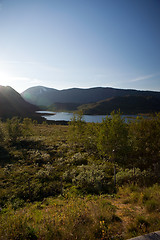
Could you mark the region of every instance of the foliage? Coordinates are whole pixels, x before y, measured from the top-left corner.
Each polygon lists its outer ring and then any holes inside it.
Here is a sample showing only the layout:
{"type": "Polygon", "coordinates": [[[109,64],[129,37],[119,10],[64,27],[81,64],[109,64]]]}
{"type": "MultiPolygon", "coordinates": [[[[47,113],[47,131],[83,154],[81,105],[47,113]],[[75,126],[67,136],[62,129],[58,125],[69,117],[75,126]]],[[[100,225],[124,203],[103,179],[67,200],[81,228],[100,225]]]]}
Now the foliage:
{"type": "Polygon", "coordinates": [[[127,155],[128,145],[128,130],[123,118],[121,117],[120,112],[114,113],[116,112],[112,112],[110,117],[107,116],[103,121],[101,125],[98,137],[98,141],[97,145],[100,152],[102,156],[106,157],[106,158],[119,163],[125,164],[125,156],[127,155]]]}
{"type": "Polygon", "coordinates": [[[74,166],[83,165],[87,165],[88,161],[87,162],[88,158],[88,154],[87,153],[83,153],[77,152],[79,153],[76,153],[72,156],[71,157],[68,161],[70,165],[76,165],[74,166]]]}
{"type": "Polygon", "coordinates": [[[147,232],[149,232],[149,229],[150,225],[148,220],[144,217],[140,215],[138,216],[137,216],[135,220],[134,219],[133,223],[131,223],[128,229],[128,231],[131,235],[131,237],[137,236],[137,233],[141,234],[139,235],[143,235],[147,232]]]}
{"type": "Polygon", "coordinates": [[[23,130],[23,135],[26,136],[32,135],[31,134],[31,128],[33,131],[33,125],[31,124],[33,124],[31,119],[29,118],[24,118],[23,121],[23,128],[22,132],[23,130]]]}
{"type": "Polygon", "coordinates": [[[96,143],[97,145],[97,133],[99,128],[97,124],[91,123],[87,123],[83,120],[83,116],[82,112],[78,112],[77,114],[74,114],[69,124],[69,130],[68,141],[73,145],[77,144],[82,147],[87,151],[92,151],[96,152],[97,148],[96,143]]]}
{"type": "Polygon", "coordinates": [[[126,124],[119,113],[112,113],[112,117],[104,120],[102,124],[85,123],[80,116],[72,120],[69,126],[41,124],[27,119],[21,121],[16,118],[0,123],[0,134],[2,134],[0,150],[0,239],[75,239],[125,239],[152,231],[158,230],[160,222],[159,211],[160,194],[159,177],[159,155],[160,143],[159,139],[160,115],[148,119],[138,118],[126,124]],[[113,168],[115,162],[117,169],[117,194],[113,194],[113,168]]]}
{"type": "Polygon", "coordinates": [[[130,141],[132,149],[132,153],[131,153],[133,161],[133,165],[138,167],[142,169],[150,168],[154,169],[154,166],[158,167],[160,154],[159,148],[160,150],[160,114],[158,114],[153,118],[143,118],[138,117],[135,121],[130,123],[129,130],[130,141]]]}
{"type": "Polygon", "coordinates": [[[55,199],[50,199],[42,204],[41,203],[37,203],[30,205],[22,210],[17,210],[16,215],[13,211],[8,215],[4,214],[1,219],[0,237],[7,239],[42,239],[46,240],[51,239],[63,239],[61,240],[70,239],[102,239],[122,239],[122,231],[123,227],[121,222],[115,214],[115,208],[109,201],[102,198],[97,199],[91,198],[89,202],[86,197],[83,199],[79,198],[71,198],[67,200],[55,199]]]}
{"type": "Polygon", "coordinates": [[[83,119],[83,113],[81,112],[78,113],[73,115],[73,117],[70,122],[69,125],[70,123],[70,140],[72,141],[79,142],[83,136],[84,130],[83,126],[85,125],[85,121],[83,119]]]}
{"type": "Polygon", "coordinates": [[[146,171],[146,170],[141,171],[139,168],[134,168],[130,169],[126,168],[127,169],[122,169],[116,174],[117,180],[117,184],[121,186],[122,185],[130,183],[131,184],[136,183],[140,185],[141,186],[149,186],[150,184],[152,185],[155,181],[156,183],[157,179],[153,172],[149,170],[146,171]]]}
{"type": "Polygon", "coordinates": [[[15,118],[9,119],[7,121],[6,126],[8,137],[11,142],[16,142],[18,138],[22,136],[22,128],[20,123],[20,119],[17,118],[17,117],[13,117],[15,118]]]}
{"type": "Polygon", "coordinates": [[[113,177],[107,174],[107,170],[105,165],[98,165],[100,166],[92,165],[88,166],[80,165],[82,166],[78,166],[77,169],[73,169],[72,171],[66,171],[63,176],[65,181],[71,182],[80,189],[81,189],[81,191],[88,193],[96,193],[109,192],[113,187],[112,178],[113,177]]]}

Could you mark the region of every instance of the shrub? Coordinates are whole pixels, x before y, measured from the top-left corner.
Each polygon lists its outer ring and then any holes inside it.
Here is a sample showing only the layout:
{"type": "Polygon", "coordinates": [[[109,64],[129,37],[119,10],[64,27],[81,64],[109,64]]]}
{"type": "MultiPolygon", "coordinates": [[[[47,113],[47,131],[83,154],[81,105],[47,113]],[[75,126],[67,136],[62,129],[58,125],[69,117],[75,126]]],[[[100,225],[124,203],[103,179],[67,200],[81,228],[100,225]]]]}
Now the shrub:
{"type": "Polygon", "coordinates": [[[130,237],[134,237],[138,235],[144,235],[144,234],[149,232],[150,223],[149,222],[144,216],[138,215],[140,216],[137,216],[135,220],[131,223],[130,224],[128,227],[128,232],[130,237]]]}
{"type": "Polygon", "coordinates": [[[133,182],[134,181],[138,182],[137,181],[140,177],[141,179],[142,173],[140,170],[141,169],[136,168],[135,171],[132,169],[127,169],[119,171],[116,175],[118,185],[120,185],[133,182]]]}
{"type": "Polygon", "coordinates": [[[13,117],[15,118],[9,119],[7,121],[6,127],[7,131],[9,140],[13,142],[16,142],[18,138],[22,136],[22,128],[20,122],[20,121],[17,117],[13,117]]]}
{"type": "Polygon", "coordinates": [[[160,210],[160,204],[159,206],[160,200],[160,189],[159,185],[156,184],[151,187],[144,189],[143,194],[143,203],[146,208],[147,211],[150,212],[159,212],[160,210]]]}
{"type": "Polygon", "coordinates": [[[153,172],[153,171],[148,170],[144,170],[142,171],[138,168],[134,168],[136,169],[127,169],[119,171],[116,175],[117,179],[117,181],[118,185],[129,184],[135,183],[142,187],[145,185],[145,186],[149,186],[155,182],[156,182],[156,178],[153,172]]]}
{"type": "Polygon", "coordinates": [[[27,240],[36,240],[38,239],[34,228],[28,224],[27,220],[28,219],[22,216],[17,216],[16,214],[13,218],[13,216],[4,216],[4,218],[2,222],[1,220],[2,225],[1,223],[0,235],[1,239],[5,239],[20,240],[26,239],[27,240]]]}
{"type": "Polygon", "coordinates": [[[88,154],[87,153],[83,153],[83,154],[79,152],[75,154],[70,158],[69,162],[71,166],[72,165],[77,165],[75,166],[79,165],[83,165],[81,164],[86,165],[88,161],[87,160],[88,154]]]}
{"type": "Polygon", "coordinates": [[[43,166],[41,165],[48,163],[50,160],[50,154],[46,153],[48,152],[37,150],[31,150],[27,152],[28,154],[27,159],[28,157],[28,160],[30,163],[31,164],[35,163],[36,164],[39,166],[43,166]]]}
{"type": "Polygon", "coordinates": [[[145,204],[147,212],[148,211],[149,212],[153,212],[157,210],[160,210],[159,202],[154,199],[149,199],[151,200],[147,200],[145,204]]]}
{"type": "Polygon", "coordinates": [[[23,199],[19,199],[17,198],[13,200],[12,204],[12,208],[15,210],[24,206],[25,202],[23,199]]]}
{"type": "Polygon", "coordinates": [[[71,182],[75,185],[80,189],[85,192],[90,193],[94,193],[99,194],[97,193],[107,192],[111,191],[113,185],[112,184],[112,177],[106,174],[106,166],[104,165],[86,165],[88,166],[81,165],[83,166],[78,166],[77,169],[73,169],[70,173],[70,171],[66,171],[63,176],[65,181],[71,182]]]}
{"type": "Polygon", "coordinates": [[[44,167],[40,169],[36,174],[37,177],[42,181],[46,180],[44,179],[49,179],[49,177],[52,177],[53,179],[54,175],[54,167],[50,164],[49,163],[42,166],[44,167]]]}
{"type": "Polygon", "coordinates": [[[32,119],[28,118],[24,118],[23,121],[23,133],[25,136],[29,136],[31,134],[31,130],[33,130],[32,123],[32,119]]]}

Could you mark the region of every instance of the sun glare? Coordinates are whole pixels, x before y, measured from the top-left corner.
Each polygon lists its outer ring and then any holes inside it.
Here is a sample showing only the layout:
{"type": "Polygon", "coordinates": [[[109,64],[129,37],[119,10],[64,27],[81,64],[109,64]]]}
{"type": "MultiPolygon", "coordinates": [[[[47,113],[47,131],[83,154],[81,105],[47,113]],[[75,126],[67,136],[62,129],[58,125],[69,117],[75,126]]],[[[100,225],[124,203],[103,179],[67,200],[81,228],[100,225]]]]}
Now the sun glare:
{"type": "Polygon", "coordinates": [[[4,86],[12,84],[11,83],[11,76],[9,74],[2,71],[0,71],[0,85],[4,86]]]}

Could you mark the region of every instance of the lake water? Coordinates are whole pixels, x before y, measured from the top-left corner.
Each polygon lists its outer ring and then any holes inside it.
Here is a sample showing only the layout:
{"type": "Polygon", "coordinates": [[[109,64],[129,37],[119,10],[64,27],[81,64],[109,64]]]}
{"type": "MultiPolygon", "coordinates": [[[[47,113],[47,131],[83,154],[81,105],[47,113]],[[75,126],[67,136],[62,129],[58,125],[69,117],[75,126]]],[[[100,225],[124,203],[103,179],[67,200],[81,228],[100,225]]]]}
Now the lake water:
{"type": "MultiPolygon", "coordinates": [[[[36,111],[39,113],[44,114],[43,116],[46,120],[63,121],[70,121],[73,117],[73,113],[63,112],[57,112],[41,111],[36,111]],[[45,113],[47,114],[51,114],[49,115],[45,115],[45,113]],[[55,115],[50,115],[53,114],[55,115]]],[[[103,119],[107,116],[105,115],[83,115],[83,119],[85,122],[89,122],[100,123],[102,122],[102,118],[103,119]]],[[[122,115],[122,117],[124,117],[126,122],[135,118],[136,117],[138,116],[134,115],[122,115]]]]}

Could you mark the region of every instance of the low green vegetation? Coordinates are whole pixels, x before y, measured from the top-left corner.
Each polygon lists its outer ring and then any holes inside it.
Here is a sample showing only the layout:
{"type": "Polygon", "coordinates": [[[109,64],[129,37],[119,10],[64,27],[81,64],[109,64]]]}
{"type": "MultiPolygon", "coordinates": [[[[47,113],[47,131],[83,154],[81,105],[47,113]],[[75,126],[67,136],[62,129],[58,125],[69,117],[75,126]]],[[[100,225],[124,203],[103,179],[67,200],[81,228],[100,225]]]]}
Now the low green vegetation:
{"type": "Polygon", "coordinates": [[[84,123],[82,114],[75,115],[68,126],[49,124],[45,122],[40,124],[27,118],[22,120],[15,118],[0,123],[0,239],[8,240],[35,239],[41,240],[60,239],[126,239],[153,231],[159,230],[160,222],[160,211],[160,190],[160,113],[150,118],[139,118],[127,122],[121,116],[120,112],[116,113],[112,112],[111,116],[104,119],[102,123],[84,123]]]}

